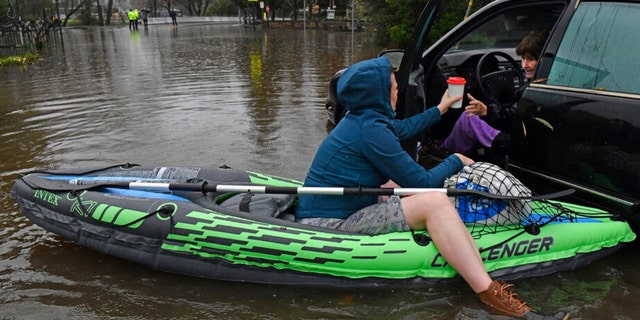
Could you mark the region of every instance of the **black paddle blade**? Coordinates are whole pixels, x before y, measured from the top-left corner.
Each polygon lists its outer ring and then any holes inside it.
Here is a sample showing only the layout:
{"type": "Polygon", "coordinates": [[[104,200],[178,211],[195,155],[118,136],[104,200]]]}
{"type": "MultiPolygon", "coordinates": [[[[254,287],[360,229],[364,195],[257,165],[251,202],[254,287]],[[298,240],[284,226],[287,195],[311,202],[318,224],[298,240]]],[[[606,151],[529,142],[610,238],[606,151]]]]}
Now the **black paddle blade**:
{"type": "Polygon", "coordinates": [[[494,199],[509,200],[520,200],[524,199],[537,200],[549,200],[558,198],[570,195],[574,193],[576,189],[568,189],[552,193],[540,195],[524,196],[515,196],[495,194],[487,192],[475,190],[459,189],[447,189],[447,196],[465,196],[472,195],[490,198],[494,199]]]}

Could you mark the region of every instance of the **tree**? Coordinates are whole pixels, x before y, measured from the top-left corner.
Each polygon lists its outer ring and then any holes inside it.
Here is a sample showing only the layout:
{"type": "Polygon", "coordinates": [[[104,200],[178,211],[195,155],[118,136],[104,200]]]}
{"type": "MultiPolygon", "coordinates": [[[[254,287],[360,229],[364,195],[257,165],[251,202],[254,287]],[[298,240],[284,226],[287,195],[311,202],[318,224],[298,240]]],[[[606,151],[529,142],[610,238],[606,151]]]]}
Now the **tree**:
{"type": "MultiPolygon", "coordinates": [[[[387,47],[404,47],[409,39],[412,31],[420,13],[428,0],[362,0],[365,4],[367,14],[374,26],[376,32],[376,37],[378,44],[387,47]]],[[[441,17],[440,23],[433,26],[432,33],[434,36],[432,40],[437,39],[457,24],[463,20],[470,2],[469,0],[449,0],[442,1],[443,5],[439,13],[441,17]]],[[[492,0],[481,0],[473,2],[475,4],[471,8],[470,13],[474,12],[478,9],[492,0]]]]}
{"type": "Polygon", "coordinates": [[[238,9],[244,8],[246,1],[240,0],[217,0],[212,2],[210,6],[208,6],[206,11],[205,11],[204,15],[234,16],[238,14],[238,9]]]}
{"type": "Polygon", "coordinates": [[[51,23],[53,22],[52,18],[56,13],[54,4],[52,0],[30,0],[25,2],[24,0],[7,0],[0,2],[0,24],[13,24],[21,21],[25,22],[42,20],[51,23]]]}
{"type": "Polygon", "coordinates": [[[0,12],[3,16],[0,20],[4,31],[8,34],[13,33],[21,33],[23,41],[16,42],[14,45],[19,45],[39,51],[51,40],[51,32],[59,25],[59,21],[55,17],[55,8],[52,1],[48,0],[32,0],[28,2],[14,0],[10,0],[0,6],[0,12]]]}
{"type": "Polygon", "coordinates": [[[188,10],[190,16],[191,15],[198,16],[202,16],[206,15],[208,7],[211,5],[212,0],[175,0],[178,1],[184,7],[188,10]]]}
{"type": "MultiPolygon", "coordinates": [[[[103,9],[101,4],[99,3],[101,2],[100,0],[96,0],[96,5],[98,17],[98,24],[100,25],[104,25],[103,9]]],[[[90,5],[89,8],[89,15],[91,11],[90,10],[90,5]]]]}
{"type": "Polygon", "coordinates": [[[50,20],[40,18],[36,20],[29,20],[25,22],[22,26],[22,30],[29,31],[24,33],[30,42],[34,44],[36,51],[40,51],[44,48],[46,40],[51,31],[55,29],[59,22],[58,21],[54,22],[50,20]]]}
{"type": "Polygon", "coordinates": [[[92,0],[79,0],[76,6],[74,8],[73,5],[74,1],[72,0],[64,0],[63,5],[65,16],[64,20],[62,21],[62,25],[65,26],[67,25],[68,21],[72,15],[76,13],[82,6],[87,6],[88,4],[90,9],[90,1],[92,0]]]}
{"type": "Polygon", "coordinates": [[[107,7],[106,25],[110,25],[113,8],[113,0],[108,0],[107,7]]]}
{"type": "Polygon", "coordinates": [[[17,14],[16,10],[11,2],[7,1],[8,2],[0,2],[0,25],[6,25],[11,23],[13,19],[17,18],[17,14]]]}
{"type": "Polygon", "coordinates": [[[52,0],[30,0],[25,2],[24,0],[11,0],[6,2],[15,12],[14,19],[20,18],[23,20],[35,20],[51,14],[54,7],[52,0]]]}

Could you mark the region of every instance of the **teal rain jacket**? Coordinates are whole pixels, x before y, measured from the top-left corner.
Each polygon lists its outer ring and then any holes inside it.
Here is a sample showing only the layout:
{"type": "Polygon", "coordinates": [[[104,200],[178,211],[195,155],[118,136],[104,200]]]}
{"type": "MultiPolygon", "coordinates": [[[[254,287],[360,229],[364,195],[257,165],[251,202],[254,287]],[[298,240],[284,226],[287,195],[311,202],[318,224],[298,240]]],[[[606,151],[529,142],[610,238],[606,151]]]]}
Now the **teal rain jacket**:
{"type": "MultiPolygon", "coordinates": [[[[392,70],[389,60],[384,56],[379,58],[358,62],[347,69],[341,76],[338,83],[338,98],[348,111],[344,117],[320,145],[304,182],[305,187],[378,187],[390,179],[402,187],[441,188],[445,179],[449,176],[461,170],[463,164],[458,157],[453,155],[431,170],[427,170],[416,162],[402,149],[400,141],[418,134],[440,120],[439,108],[434,107],[412,117],[400,120],[394,119],[395,115],[390,103],[391,77],[392,70]]],[[[344,196],[322,195],[300,195],[296,214],[297,218],[346,218],[360,209],[376,203],[378,199],[376,195],[344,196]]]]}

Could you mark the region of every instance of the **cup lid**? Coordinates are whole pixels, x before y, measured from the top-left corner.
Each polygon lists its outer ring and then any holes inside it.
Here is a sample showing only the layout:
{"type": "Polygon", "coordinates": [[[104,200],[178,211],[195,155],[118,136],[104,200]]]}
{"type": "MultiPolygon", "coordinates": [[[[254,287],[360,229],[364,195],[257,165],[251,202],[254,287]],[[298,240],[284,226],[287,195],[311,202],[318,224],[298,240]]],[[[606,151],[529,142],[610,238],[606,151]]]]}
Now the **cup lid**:
{"type": "Polygon", "coordinates": [[[466,80],[462,77],[449,77],[447,81],[448,84],[466,84],[466,80]]]}

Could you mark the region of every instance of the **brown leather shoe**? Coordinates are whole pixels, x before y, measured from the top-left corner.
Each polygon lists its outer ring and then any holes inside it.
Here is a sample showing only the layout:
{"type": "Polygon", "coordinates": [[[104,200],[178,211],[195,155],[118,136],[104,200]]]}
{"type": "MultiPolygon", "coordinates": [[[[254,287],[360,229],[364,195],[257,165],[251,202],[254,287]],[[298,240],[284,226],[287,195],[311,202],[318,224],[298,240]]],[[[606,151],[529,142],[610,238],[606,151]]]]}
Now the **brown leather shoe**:
{"type": "Polygon", "coordinates": [[[478,298],[489,307],[494,312],[503,315],[517,317],[522,316],[532,309],[523,302],[513,290],[513,285],[506,283],[503,281],[493,281],[487,290],[477,294],[478,298]]]}

